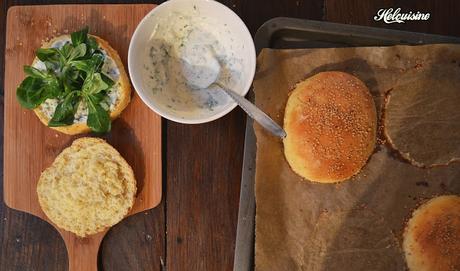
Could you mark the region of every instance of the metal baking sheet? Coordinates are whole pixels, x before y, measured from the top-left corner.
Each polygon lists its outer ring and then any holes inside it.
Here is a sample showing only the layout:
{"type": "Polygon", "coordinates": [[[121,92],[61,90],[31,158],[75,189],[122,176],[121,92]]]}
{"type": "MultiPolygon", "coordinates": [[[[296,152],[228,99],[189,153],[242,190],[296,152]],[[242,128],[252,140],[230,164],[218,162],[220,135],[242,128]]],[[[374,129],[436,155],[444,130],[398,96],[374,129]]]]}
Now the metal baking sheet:
{"type": "MultiPolygon", "coordinates": [[[[308,48],[328,48],[370,46],[413,45],[437,43],[460,43],[460,38],[411,32],[350,25],[281,17],[270,20],[263,24],[257,31],[254,39],[257,52],[258,53],[264,48],[285,49],[308,48]]],[[[256,139],[254,133],[252,120],[248,118],[246,126],[246,131],[242,174],[238,221],[233,271],[249,271],[254,269],[254,240],[255,206],[254,189],[255,171],[256,139]]],[[[253,97],[252,91],[250,91],[249,98],[253,97]]]]}

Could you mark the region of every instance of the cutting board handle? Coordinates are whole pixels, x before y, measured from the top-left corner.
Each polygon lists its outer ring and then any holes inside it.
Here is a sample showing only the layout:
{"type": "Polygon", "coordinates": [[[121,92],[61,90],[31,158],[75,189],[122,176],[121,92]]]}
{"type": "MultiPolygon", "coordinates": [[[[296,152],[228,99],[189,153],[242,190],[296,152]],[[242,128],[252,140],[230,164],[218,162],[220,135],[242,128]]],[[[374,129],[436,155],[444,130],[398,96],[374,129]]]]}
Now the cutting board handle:
{"type": "Polygon", "coordinates": [[[65,231],[60,231],[61,235],[64,240],[67,250],[68,254],[69,266],[69,271],[97,271],[98,269],[97,265],[98,261],[98,253],[101,242],[107,231],[102,232],[85,238],[80,238],[73,234],[65,231]]]}

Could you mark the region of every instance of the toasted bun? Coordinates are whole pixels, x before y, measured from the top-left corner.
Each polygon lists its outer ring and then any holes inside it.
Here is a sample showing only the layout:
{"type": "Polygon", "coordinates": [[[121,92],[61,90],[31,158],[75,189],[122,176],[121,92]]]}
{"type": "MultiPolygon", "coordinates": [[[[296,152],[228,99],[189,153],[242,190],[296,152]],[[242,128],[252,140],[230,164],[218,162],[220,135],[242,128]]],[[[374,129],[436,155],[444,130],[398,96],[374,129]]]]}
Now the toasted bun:
{"type": "Polygon", "coordinates": [[[311,181],[326,183],[339,182],[348,179],[361,169],[374,149],[377,123],[375,106],[372,98],[365,84],[357,78],[349,74],[341,72],[321,72],[296,85],[287,102],[284,119],[284,126],[287,136],[284,140],[284,150],[286,158],[294,172],[302,177],[311,181]]]}
{"type": "MultiPolygon", "coordinates": [[[[120,74],[118,79],[120,84],[120,95],[117,103],[114,108],[110,113],[110,118],[113,120],[119,116],[129,103],[131,98],[131,86],[127,74],[125,70],[122,62],[117,52],[110,46],[108,42],[97,36],[90,35],[95,38],[98,43],[100,47],[106,51],[108,56],[110,56],[115,62],[120,74]]],[[[90,132],[92,130],[84,123],[75,123],[69,126],[53,127],[49,127],[66,134],[73,135],[77,134],[90,132]]],[[[42,110],[40,106],[33,110],[40,120],[44,125],[48,126],[49,118],[42,110]]],[[[67,38],[71,39],[69,35],[63,35],[57,37],[42,45],[42,48],[47,48],[51,46],[55,41],[67,38]]],[[[32,64],[33,66],[38,60],[38,58],[35,58],[32,64]]]]}
{"type": "Polygon", "coordinates": [[[66,148],[57,157],[51,166],[41,173],[37,188],[39,203],[44,212],[51,221],[59,227],[83,237],[88,235],[97,233],[119,222],[126,216],[133,205],[136,192],[136,183],[132,168],[114,148],[101,139],[87,137],[75,140],[70,147],[66,148]]]}
{"type": "Polygon", "coordinates": [[[403,248],[409,270],[414,271],[449,271],[460,270],[460,196],[442,196],[434,198],[422,205],[413,212],[412,218],[408,222],[404,234],[403,248]]]}

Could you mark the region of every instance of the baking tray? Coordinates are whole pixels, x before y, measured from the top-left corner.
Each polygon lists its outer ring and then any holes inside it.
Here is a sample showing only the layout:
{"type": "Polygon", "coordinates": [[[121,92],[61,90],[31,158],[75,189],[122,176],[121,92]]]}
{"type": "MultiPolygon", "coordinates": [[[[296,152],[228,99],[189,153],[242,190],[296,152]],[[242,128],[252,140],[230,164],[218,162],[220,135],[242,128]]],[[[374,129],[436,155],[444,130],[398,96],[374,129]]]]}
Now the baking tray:
{"type": "MultiPolygon", "coordinates": [[[[254,38],[256,49],[258,54],[263,48],[284,49],[311,48],[327,48],[371,46],[413,45],[439,43],[460,43],[460,38],[411,32],[341,24],[282,17],[278,17],[265,22],[257,31],[254,38]]],[[[255,206],[254,190],[255,170],[256,142],[252,119],[247,118],[246,130],[239,209],[236,243],[234,259],[234,271],[249,271],[254,269],[254,240],[255,206]]],[[[252,90],[248,97],[253,98],[252,90]]]]}

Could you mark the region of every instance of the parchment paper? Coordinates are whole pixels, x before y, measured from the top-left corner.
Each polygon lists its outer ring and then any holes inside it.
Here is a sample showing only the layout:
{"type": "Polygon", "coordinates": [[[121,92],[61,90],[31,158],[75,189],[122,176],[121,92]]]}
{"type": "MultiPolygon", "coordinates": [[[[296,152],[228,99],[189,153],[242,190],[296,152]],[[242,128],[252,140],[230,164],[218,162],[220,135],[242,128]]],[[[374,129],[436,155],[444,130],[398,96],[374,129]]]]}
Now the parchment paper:
{"type": "MultiPolygon", "coordinates": [[[[272,136],[255,123],[257,142],[256,169],[256,229],[255,262],[256,270],[396,270],[405,270],[405,263],[401,245],[405,222],[411,215],[412,210],[425,200],[440,194],[460,194],[460,163],[453,162],[445,166],[425,168],[412,165],[386,143],[381,131],[375,151],[361,172],[350,180],[339,184],[320,184],[301,179],[291,170],[284,157],[282,141],[272,136]]],[[[283,123],[284,109],[289,93],[297,82],[321,71],[336,70],[348,72],[360,78],[370,89],[379,113],[380,132],[382,107],[386,92],[419,76],[413,72],[416,68],[433,66],[441,69],[449,63],[451,68],[460,63],[460,45],[428,45],[423,46],[366,47],[356,48],[284,50],[264,49],[258,57],[258,68],[254,84],[257,105],[279,123],[283,123]]],[[[400,127],[402,134],[406,127],[400,127]]]]}

